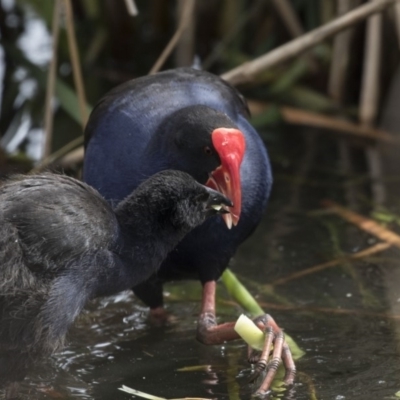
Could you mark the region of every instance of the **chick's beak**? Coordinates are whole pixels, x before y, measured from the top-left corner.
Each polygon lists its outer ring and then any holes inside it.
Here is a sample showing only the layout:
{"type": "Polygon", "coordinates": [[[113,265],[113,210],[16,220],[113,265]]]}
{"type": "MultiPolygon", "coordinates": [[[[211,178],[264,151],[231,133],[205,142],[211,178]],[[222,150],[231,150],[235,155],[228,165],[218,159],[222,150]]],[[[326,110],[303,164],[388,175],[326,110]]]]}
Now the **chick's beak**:
{"type": "Polygon", "coordinates": [[[222,214],[229,214],[230,212],[227,207],[233,207],[232,201],[221,193],[217,191],[206,186],[203,187],[207,190],[209,196],[206,207],[209,215],[222,214]]]}

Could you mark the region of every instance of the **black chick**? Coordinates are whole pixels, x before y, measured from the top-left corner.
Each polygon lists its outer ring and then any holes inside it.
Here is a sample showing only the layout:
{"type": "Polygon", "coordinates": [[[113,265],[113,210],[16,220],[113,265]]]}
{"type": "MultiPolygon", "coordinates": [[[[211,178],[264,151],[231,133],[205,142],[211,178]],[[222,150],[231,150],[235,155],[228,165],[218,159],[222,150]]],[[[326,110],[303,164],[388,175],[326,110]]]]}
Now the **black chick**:
{"type": "Polygon", "coordinates": [[[225,207],[232,206],[232,202],[218,192],[199,184],[188,174],[171,170],[158,173],[143,183],[113,210],[95,189],[84,183],[66,176],[51,174],[31,176],[20,176],[12,179],[0,187],[0,382],[16,381],[22,379],[34,360],[40,357],[47,356],[62,346],[68,329],[87,302],[94,297],[112,294],[132,287],[145,280],[157,270],[166,256],[190,230],[201,224],[209,216],[228,212],[225,207]]]}

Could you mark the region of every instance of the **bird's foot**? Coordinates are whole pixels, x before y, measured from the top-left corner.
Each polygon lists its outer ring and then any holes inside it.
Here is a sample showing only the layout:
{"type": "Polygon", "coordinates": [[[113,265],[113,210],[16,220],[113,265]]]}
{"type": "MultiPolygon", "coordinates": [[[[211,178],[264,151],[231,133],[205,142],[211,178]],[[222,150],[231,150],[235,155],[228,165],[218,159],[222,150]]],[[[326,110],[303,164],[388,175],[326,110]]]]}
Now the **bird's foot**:
{"type": "Polygon", "coordinates": [[[255,351],[249,349],[248,358],[250,363],[255,365],[254,372],[251,377],[251,382],[259,377],[262,372],[266,371],[266,375],[261,385],[256,392],[255,395],[259,397],[263,397],[268,394],[272,383],[276,375],[279,366],[282,361],[285,368],[284,384],[289,385],[293,383],[296,373],[296,369],[290,349],[285,340],[283,331],[276,323],[270,315],[266,314],[254,320],[255,324],[265,333],[265,340],[263,348],[261,352],[255,351]]]}
{"type": "Polygon", "coordinates": [[[223,323],[218,325],[216,320],[215,313],[211,312],[205,312],[200,314],[197,329],[197,333],[196,337],[198,341],[204,344],[208,345],[212,345],[223,344],[224,342],[233,340],[238,338],[237,334],[234,330],[234,322],[223,323]]]}

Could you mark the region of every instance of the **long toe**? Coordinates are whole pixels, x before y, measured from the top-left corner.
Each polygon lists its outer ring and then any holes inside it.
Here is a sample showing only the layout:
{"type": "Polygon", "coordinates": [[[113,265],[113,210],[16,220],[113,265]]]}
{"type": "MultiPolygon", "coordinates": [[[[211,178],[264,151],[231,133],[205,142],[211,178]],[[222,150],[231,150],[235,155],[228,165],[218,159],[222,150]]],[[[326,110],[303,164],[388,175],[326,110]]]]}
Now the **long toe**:
{"type": "Polygon", "coordinates": [[[293,358],[289,347],[285,340],[283,331],[279,327],[271,316],[267,314],[257,318],[254,321],[258,327],[266,333],[264,346],[258,361],[257,362],[255,370],[259,375],[263,370],[267,371],[265,378],[255,394],[258,396],[265,396],[269,391],[278,369],[278,368],[282,361],[285,368],[284,384],[292,384],[295,378],[296,370],[293,358]],[[271,353],[272,346],[273,347],[272,356],[271,353]]]}

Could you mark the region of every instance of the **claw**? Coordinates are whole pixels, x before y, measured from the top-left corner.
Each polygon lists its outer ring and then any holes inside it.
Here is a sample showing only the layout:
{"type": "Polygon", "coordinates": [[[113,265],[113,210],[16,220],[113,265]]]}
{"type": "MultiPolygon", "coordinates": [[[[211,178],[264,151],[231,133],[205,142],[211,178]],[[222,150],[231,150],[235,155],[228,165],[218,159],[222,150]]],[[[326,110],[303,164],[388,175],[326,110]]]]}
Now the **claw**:
{"type": "Polygon", "coordinates": [[[286,369],[284,380],[285,385],[289,385],[293,384],[295,377],[296,373],[296,369],[292,356],[290,349],[287,343],[285,341],[283,345],[282,355],[282,359],[285,366],[285,371],[286,369]]]}
{"type": "MultiPolygon", "coordinates": [[[[296,372],[295,366],[289,347],[285,341],[284,334],[283,332],[275,322],[272,317],[266,314],[266,315],[256,318],[254,321],[259,328],[266,332],[264,346],[262,352],[256,354],[259,355],[259,359],[257,360],[255,370],[252,379],[255,380],[263,371],[267,371],[266,375],[261,385],[254,395],[259,397],[263,397],[268,394],[272,383],[276,375],[279,365],[283,362],[286,371],[284,380],[285,384],[292,384],[294,380],[296,372]],[[269,360],[272,347],[273,347],[272,358],[269,360]]],[[[254,352],[249,353],[249,359],[254,360],[254,352]]]]}
{"type": "Polygon", "coordinates": [[[255,364],[259,361],[261,353],[260,351],[256,350],[249,346],[248,347],[248,362],[251,364],[255,364]]]}
{"type": "Polygon", "coordinates": [[[252,374],[250,375],[249,380],[250,383],[254,383],[259,377],[261,375],[266,371],[268,366],[266,362],[265,361],[261,361],[259,360],[256,365],[252,374]]]}

